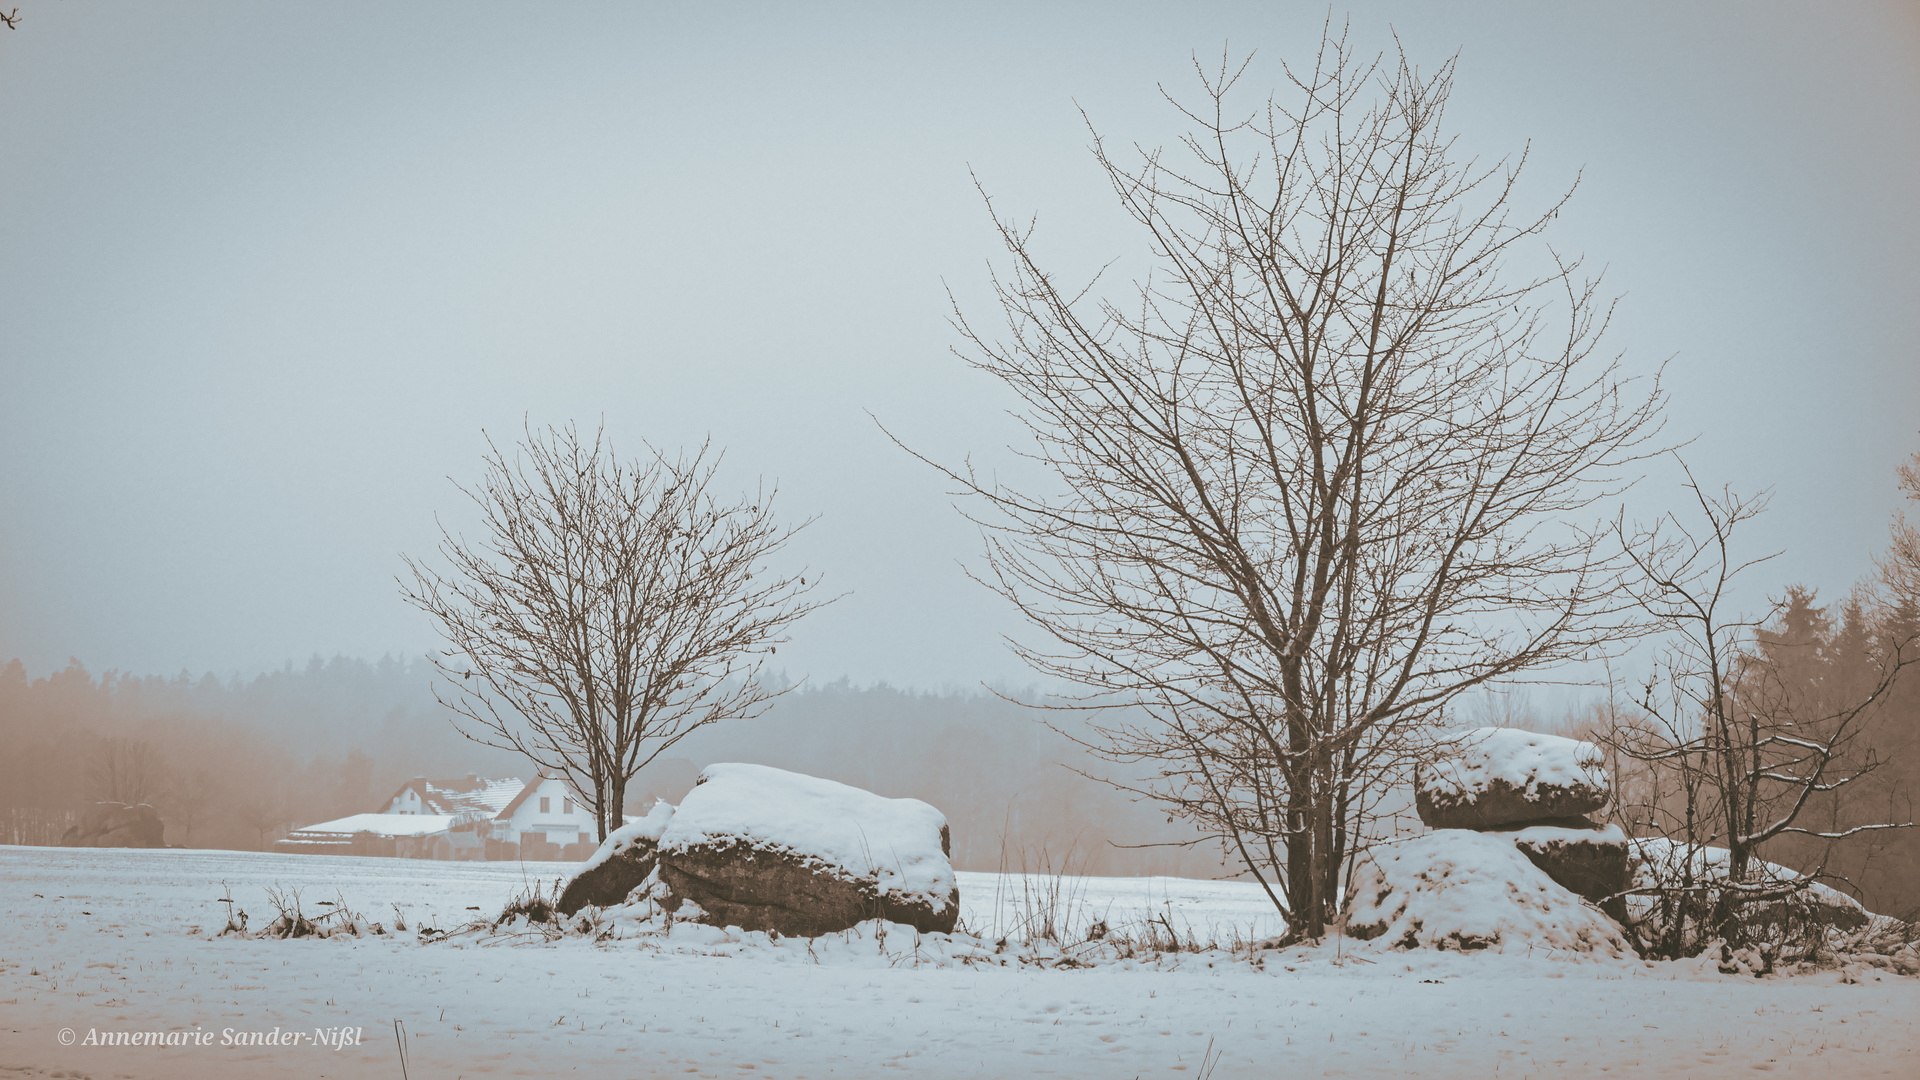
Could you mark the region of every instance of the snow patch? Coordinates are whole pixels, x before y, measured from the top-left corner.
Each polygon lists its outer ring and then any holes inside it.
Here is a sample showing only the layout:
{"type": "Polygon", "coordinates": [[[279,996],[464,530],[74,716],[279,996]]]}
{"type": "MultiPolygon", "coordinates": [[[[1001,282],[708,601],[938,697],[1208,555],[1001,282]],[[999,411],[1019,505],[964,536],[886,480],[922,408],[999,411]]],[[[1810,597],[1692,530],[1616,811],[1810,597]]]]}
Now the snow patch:
{"type": "MultiPolygon", "coordinates": [[[[1689,845],[1664,838],[1650,837],[1629,840],[1629,852],[1634,889],[1673,888],[1689,881],[1695,884],[1720,885],[1729,879],[1730,853],[1727,848],[1689,845]]],[[[1828,919],[1842,925],[1867,925],[1876,917],[1851,896],[1822,883],[1805,881],[1803,874],[1783,866],[1754,858],[1748,867],[1748,884],[1797,885],[1804,900],[1815,908],[1826,910],[1828,919]]],[[[1646,916],[1659,904],[1656,896],[1628,896],[1629,913],[1636,919],[1646,916]]]]}

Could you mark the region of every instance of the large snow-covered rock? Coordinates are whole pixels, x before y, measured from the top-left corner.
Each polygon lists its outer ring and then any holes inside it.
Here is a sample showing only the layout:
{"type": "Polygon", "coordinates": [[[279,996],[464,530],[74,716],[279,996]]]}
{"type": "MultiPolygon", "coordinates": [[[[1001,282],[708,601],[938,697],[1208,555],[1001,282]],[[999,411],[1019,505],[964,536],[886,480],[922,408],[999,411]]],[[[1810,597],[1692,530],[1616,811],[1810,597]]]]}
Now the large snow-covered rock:
{"type": "Polygon", "coordinates": [[[164,824],[152,806],[145,804],[128,805],[114,802],[98,802],[79,823],[66,830],[62,838],[62,846],[85,847],[129,847],[152,848],[164,847],[164,824]]]}
{"type": "Polygon", "coordinates": [[[1390,947],[1501,951],[1549,949],[1623,956],[1631,951],[1618,926],[1537,868],[1509,838],[1460,829],[1444,829],[1370,850],[1359,860],[1345,908],[1346,934],[1362,940],[1383,939],[1390,947]]]}
{"type": "Polygon", "coordinates": [[[691,900],[710,924],[807,936],[835,932],[874,918],[912,925],[925,932],[952,932],[958,916],[958,888],[951,865],[948,826],[940,811],[919,800],[886,798],[858,788],[766,766],[733,763],[708,766],[669,822],[657,843],[662,905],[674,912],[691,900]]]}
{"type": "Polygon", "coordinates": [[[1488,831],[1488,835],[1509,839],[1523,855],[1558,884],[1589,900],[1599,901],[1625,891],[1631,880],[1627,836],[1617,825],[1599,825],[1577,818],[1488,831]]]}
{"type": "Polygon", "coordinates": [[[570,915],[587,906],[607,907],[622,903],[634,889],[644,883],[655,872],[657,843],[676,810],[673,806],[657,800],[648,816],[612,831],[561,893],[556,907],[562,914],[570,915]]]}
{"type": "Polygon", "coordinates": [[[1416,806],[1421,820],[1432,828],[1485,828],[1514,823],[1574,817],[1602,809],[1611,796],[1611,782],[1600,747],[1588,742],[1510,728],[1485,727],[1461,732],[1451,738],[1436,761],[1421,766],[1416,772],[1416,806]]]}

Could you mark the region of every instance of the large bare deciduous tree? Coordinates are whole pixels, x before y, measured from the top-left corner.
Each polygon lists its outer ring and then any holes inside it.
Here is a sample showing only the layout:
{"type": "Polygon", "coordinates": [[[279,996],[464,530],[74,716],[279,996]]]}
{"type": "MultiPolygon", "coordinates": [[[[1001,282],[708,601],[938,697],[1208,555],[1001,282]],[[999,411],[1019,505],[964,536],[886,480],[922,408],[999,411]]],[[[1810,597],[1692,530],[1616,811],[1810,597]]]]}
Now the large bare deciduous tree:
{"type": "Polygon", "coordinates": [[[1634,629],[1619,597],[1621,561],[1603,551],[1599,500],[1616,494],[1658,430],[1659,387],[1638,388],[1596,350],[1609,314],[1590,280],[1537,241],[1566,197],[1524,215],[1514,207],[1521,161],[1464,162],[1441,123],[1455,67],[1421,73],[1400,53],[1366,61],[1330,32],[1310,70],[1286,70],[1291,89],[1244,110],[1233,104],[1247,64],[1201,69],[1197,106],[1168,97],[1191,127],[1178,150],[1120,155],[1094,131],[1092,154],[1147,243],[1152,270],[1121,297],[1061,283],[1043,267],[1031,230],[993,212],[1012,267],[994,279],[1007,330],[983,333],[955,306],[965,359],[1010,386],[1053,491],[1017,490],[965,467],[950,470],[987,536],[987,583],[1018,606],[1044,636],[1015,646],[1035,669],[1086,688],[1062,707],[1104,709],[1087,742],[1113,760],[1153,774],[1139,789],[1217,837],[1263,885],[1296,934],[1317,938],[1335,915],[1342,876],[1387,788],[1419,754],[1421,738],[1461,693],[1599,649],[1634,629]]]}
{"type": "Polygon", "coordinates": [[[627,781],[662,751],[705,724],[760,715],[777,693],[758,677],[793,622],[822,605],[803,571],[782,574],[766,565],[805,524],[783,527],[773,517],[774,490],[762,489],[729,502],[713,492],[719,457],[706,444],[673,458],[654,450],[638,461],[622,461],[598,430],[588,441],[571,425],[527,434],[511,459],[492,443],[480,485],[461,489],[481,512],[486,538],[476,543],[442,530],[443,572],[408,559],[413,580],[400,583],[407,601],[436,618],[450,646],[434,659],[449,688],[435,690],[469,738],[513,751],[565,776],[594,805],[601,839],[621,825],[627,781]]]}

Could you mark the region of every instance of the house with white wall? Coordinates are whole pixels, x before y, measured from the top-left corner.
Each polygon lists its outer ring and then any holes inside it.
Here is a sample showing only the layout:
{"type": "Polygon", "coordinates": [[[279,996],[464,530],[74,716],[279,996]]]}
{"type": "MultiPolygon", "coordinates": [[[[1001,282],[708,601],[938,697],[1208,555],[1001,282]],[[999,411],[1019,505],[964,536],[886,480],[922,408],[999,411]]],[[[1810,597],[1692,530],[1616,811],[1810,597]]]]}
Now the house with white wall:
{"type": "Polygon", "coordinates": [[[493,818],[488,838],[496,843],[518,845],[518,857],[525,859],[584,859],[598,843],[598,829],[590,800],[583,799],[563,778],[550,775],[543,771],[532,780],[493,818]]]}
{"type": "Polygon", "coordinates": [[[276,850],[312,854],[383,855],[429,859],[571,861],[584,860],[598,845],[598,830],[590,799],[584,799],[564,779],[542,771],[532,779],[468,777],[443,781],[417,777],[405,783],[385,801],[381,810],[306,826],[276,844],[276,850]]]}
{"type": "Polygon", "coordinates": [[[471,774],[465,778],[439,779],[416,777],[401,785],[378,810],[302,827],[275,844],[275,850],[293,853],[373,855],[476,861],[488,857],[485,839],[491,819],[527,785],[519,778],[483,778],[471,774]]]}

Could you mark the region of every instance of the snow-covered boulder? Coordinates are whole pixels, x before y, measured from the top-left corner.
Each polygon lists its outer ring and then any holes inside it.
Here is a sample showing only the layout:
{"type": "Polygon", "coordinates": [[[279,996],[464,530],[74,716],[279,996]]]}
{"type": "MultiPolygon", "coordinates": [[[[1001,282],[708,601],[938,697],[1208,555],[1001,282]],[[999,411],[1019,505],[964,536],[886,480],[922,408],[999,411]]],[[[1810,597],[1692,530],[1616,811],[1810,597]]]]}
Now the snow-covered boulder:
{"type": "Polygon", "coordinates": [[[674,912],[689,900],[700,909],[699,922],[804,936],[832,933],[874,918],[911,925],[925,932],[952,932],[958,916],[958,885],[949,861],[950,839],[944,815],[920,800],[886,798],[855,787],[765,766],[733,763],[708,766],[674,814],[657,843],[662,906],[674,912]]]}
{"type": "Polygon", "coordinates": [[[632,891],[654,873],[657,844],[675,811],[674,806],[658,800],[646,817],[612,831],[560,894],[557,907],[561,914],[570,915],[587,906],[607,907],[622,903],[632,891]]]}
{"type": "Polygon", "coordinates": [[[114,802],[97,802],[79,823],[64,832],[61,844],[70,847],[119,847],[152,848],[164,847],[164,824],[152,806],[145,804],[128,805],[114,802]]]}
{"type": "Polygon", "coordinates": [[[1538,869],[1507,837],[1457,829],[1444,829],[1369,850],[1359,861],[1346,901],[1345,922],[1347,936],[1364,940],[1382,939],[1389,947],[1504,951],[1546,949],[1624,956],[1631,950],[1617,925],[1538,869]]]}
{"type": "Polygon", "coordinates": [[[1611,797],[1611,782],[1600,747],[1588,742],[1510,728],[1485,727],[1461,732],[1450,738],[1437,759],[1416,769],[1416,806],[1421,820],[1432,828],[1482,828],[1547,819],[1574,817],[1602,809],[1611,797]]]}
{"type": "Polygon", "coordinates": [[[1579,817],[1552,822],[1492,830],[1487,835],[1509,839],[1529,861],[1566,889],[1590,900],[1598,901],[1625,891],[1631,880],[1627,836],[1617,825],[1600,826],[1579,817]]]}

